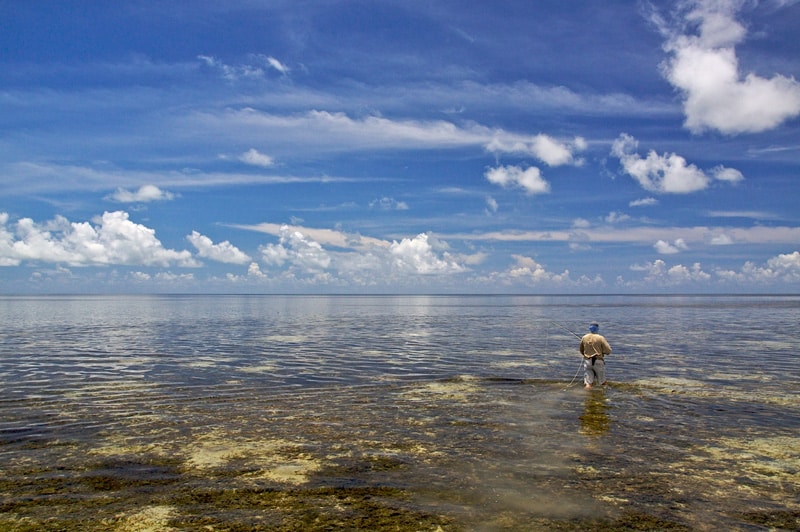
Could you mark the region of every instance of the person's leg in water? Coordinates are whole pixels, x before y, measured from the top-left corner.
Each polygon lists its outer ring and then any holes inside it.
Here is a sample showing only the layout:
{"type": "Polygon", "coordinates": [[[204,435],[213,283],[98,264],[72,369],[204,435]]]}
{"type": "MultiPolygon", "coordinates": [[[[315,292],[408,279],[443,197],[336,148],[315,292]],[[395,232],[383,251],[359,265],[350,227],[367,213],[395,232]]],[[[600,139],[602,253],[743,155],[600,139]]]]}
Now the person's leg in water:
{"type": "Polygon", "coordinates": [[[593,363],[594,359],[584,359],[584,380],[585,388],[591,388],[595,381],[596,377],[595,369],[593,363]]]}
{"type": "Polygon", "coordinates": [[[605,368],[604,359],[597,358],[594,365],[594,370],[598,383],[602,386],[606,386],[605,368]]]}

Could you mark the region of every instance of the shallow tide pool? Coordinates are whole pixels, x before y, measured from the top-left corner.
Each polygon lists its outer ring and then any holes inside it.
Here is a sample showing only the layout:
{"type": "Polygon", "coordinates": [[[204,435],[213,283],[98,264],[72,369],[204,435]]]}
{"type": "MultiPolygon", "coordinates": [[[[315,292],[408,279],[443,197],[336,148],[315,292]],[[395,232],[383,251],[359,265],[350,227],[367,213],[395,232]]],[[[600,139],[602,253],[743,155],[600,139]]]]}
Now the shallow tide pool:
{"type": "Polygon", "coordinates": [[[800,389],[792,340],[783,336],[800,318],[800,297],[625,298],[517,297],[177,297],[0,298],[3,328],[0,355],[0,530],[586,530],[790,530],[800,528],[800,389]],[[596,318],[615,351],[608,359],[609,387],[587,391],[581,386],[575,335],[596,318]]]}

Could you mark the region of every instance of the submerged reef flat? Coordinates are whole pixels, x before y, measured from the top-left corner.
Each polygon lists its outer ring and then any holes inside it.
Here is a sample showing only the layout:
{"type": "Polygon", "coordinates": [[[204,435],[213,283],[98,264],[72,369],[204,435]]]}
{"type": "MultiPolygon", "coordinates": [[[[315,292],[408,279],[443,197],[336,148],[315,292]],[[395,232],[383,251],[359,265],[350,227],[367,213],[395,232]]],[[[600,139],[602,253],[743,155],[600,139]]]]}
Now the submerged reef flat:
{"type": "MultiPolygon", "coordinates": [[[[800,467],[797,407],[758,398],[717,393],[697,383],[635,383],[588,391],[549,381],[486,380],[461,376],[453,379],[274,394],[256,388],[170,401],[157,389],[151,399],[138,387],[131,409],[97,410],[90,402],[60,402],[57,425],[1,433],[0,529],[12,531],[328,530],[458,531],[463,530],[797,530],[800,526],[800,467]]],[[[34,412],[53,405],[32,399],[15,407],[34,412]]]]}

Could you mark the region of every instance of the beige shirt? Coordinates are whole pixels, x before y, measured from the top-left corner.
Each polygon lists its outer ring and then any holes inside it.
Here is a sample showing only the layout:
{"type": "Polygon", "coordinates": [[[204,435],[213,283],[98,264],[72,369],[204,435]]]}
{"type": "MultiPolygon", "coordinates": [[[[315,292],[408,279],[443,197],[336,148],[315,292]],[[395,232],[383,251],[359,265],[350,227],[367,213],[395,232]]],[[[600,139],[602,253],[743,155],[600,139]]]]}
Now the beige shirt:
{"type": "Polygon", "coordinates": [[[587,359],[596,356],[601,359],[603,359],[604,355],[611,353],[611,348],[609,344],[602,335],[593,333],[588,333],[581,338],[580,349],[581,354],[587,359]]]}

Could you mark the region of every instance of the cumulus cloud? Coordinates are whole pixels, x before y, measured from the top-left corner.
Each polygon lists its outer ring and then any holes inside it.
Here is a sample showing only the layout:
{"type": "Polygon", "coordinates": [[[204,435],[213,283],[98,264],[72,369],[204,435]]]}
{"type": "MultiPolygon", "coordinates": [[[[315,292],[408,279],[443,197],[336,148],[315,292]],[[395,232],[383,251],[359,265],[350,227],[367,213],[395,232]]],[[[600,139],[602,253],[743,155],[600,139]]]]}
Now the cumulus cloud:
{"type": "Polygon", "coordinates": [[[177,251],[165,248],[157,238],[153,229],[130,221],[128,213],[121,211],[107,212],[93,220],[94,225],[88,222],[71,222],[60,216],[47,223],[39,224],[28,218],[19,219],[13,234],[8,228],[8,215],[0,216],[0,264],[8,266],[30,261],[65,264],[75,266],[118,265],[176,266],[195,267],[199,265],[188,251],[177,251]]]}
{"type": "Polygon", "coordinates": [[[198,250],[198,256],[220,262],[234,264],[244,264],[250,262],[252,259],[228,241],[224,241],[215,245],[211,239],[195,231],[185,238],[198,250]]]}
{"type": "Polygon", "coordinates": [[[502,166],[488,169],[484,174],[488,181],[505,188],[509,188],[518,187],[524,189],[529,195],[545,193],[549,192],[550,186],[548,182],[542,178],[540,170],[535,167],[531,167],[524,169],[519,166],[502,166]]]}
{"type": "Polygon", "coordinates": [[[678,238],[672,244],[664,240],[658,240],[654,246],[655,250],[660,254],[676,254],[689,248],[682,238],[678,238]]]}
{"type": "Polygon", "coordinates": [[[601,275],[591,277],[583,275],[576,279],[571,279],[569,269],[559,273],[550,271],[542,264],[530,257],[521,255],[511,255],[514,261],[507,270],[491,276],[492,281],[500,282],[506,285],[520,285],[540,288],[556,288],[560,289],[573,288],[601,287],[606,285],[601,275]]]}
{"type": "Polygon", "coordinates": [[[689,284],[710,283],[715,279],[724,286],[728,284],[739,286],[747,285],[756,286],[765,286],[800,282],[800,251],[795,251],[790,253],[780,254],[770,258],[760,265],[750,261],[746,262],[739,270],[717,268],[713,270],[713,274],[704,270],[700,263],[694,263],[690,266],[679,264],[669,266],[665,261],[660,259],[643,264],[630,266],[631,271],[644,273],[644,280],[626,283],[620,279],[621,284],[626,284],[630,286],[647,286],[651,287],[684,285],[689,284]]]}
{"type": "Polygon", "coordinates": [[[120,188],[114,193],[107,198],[120,203],[143,203],[157,201],[174,200],[175,194],[165,191],[154,185],[144,185],[135,191],[130,191],[120,188]]]}
{"type": "Polygon", "coordinates": [[[252,148],[242,154],[239,158],[240,161],[250,165],[262,167],[269,167],[274,165],[274,161],[271,156],[260,153],[257,149],[252,148]]]}
{"type": "Polygon", "coordinates": [[[619,159],[624,171],[633,178],[646,190],[651,192],[680,194],[695,192],[707,188],[712,181],[712,177],[729,182],[740,181],[745,177],[737,170],[719,166],[713,169],[710,176],[693,164],[689,164],[685,158],[673,153],[659,155],[652,149],[644,159],[636,151],[638,147],[638,141],[630,135],[623,133],[613,142],[611,154],[619,159]]]}
{"type": "Polygon", "coordinates": [[[263,278],[267,276],[261,271],[259,264],[255,262],[251,262],[248,267],[248,276],[254,278],[263,278]]]}
{"type": "Polygon", "coordinates": [[[800,114],[800,84],[794,78],[777,74],[767,79],[754,73],[741,73],[735,47],[745,39],[748,30],[735,18],[744,3],[740,0],[694,0],[688,3],[690,9],[685,15],[685,20],[691,28],[696,30],[694,34],[678,33],[668,28],[663,28],[668,39],[663,48],[672,56],[662,66],[664,76],[684,96],[685,127],[696,133],[711,129],[728,134],[759,132],[771,129],[800,114]]]}
{"type": "Polygon", "coordinates": [[[631,271],[645,272],[645,282],[652,285],[670,285],[681,284],[689,282],[704,282],[711,280],[711,275],[704,271],[699,263],[695,263],[688,267],[684,265],[680,264],[668,267],[665,261],[658,259],[657,260],[640,265],[631,266],[631,271]]]}
{"type": "Polygon", "coordinates": [[[559,274],[548,271],[544,266],[532,258],[520,255],[512,255],[516,263],[508,270],[508,276],[512,279],[523,279],[534,283],[551,282],[559,283],[569,280],[569,271],[567,270],[559,274]]]}
{"type": "MultiPolygon", "coordinates": [[[[264,266],[280,271],[283,277],[295,280],[309,279],[322,280],[326,283],[344,283],[348,285],[367,286],[383,285],[390,287],[396,284],[413,283],[422,276],[429,277],[457,274],[467,270],[459,261],[467,259],[450,255],[447,244],[426,233],[392,242],[369,240],[361,241],[345,238],[332,239],[327,235],[328,240],[342,245],[350,241],[353,247],[337,251],[328,250],[304,232],[285,225],[278,231],[279,243],[261,246],[261,262],[264,266]]],[[[326,238],[326,233],[316,229],[315,232],[326,238]]]]}
{"type": "Polygon", "coordinates": [[[730,168],[725,167],[720,165],[712,169],[711,172],[714,178],[718,180],[730,182],[735,183],[743,180],[744,178],[743,174],[738,170],[730,168]]]}
{"type": "Polygon", "coordinates": [[[795,283],[800,282],[800,251],[784,254],[780,254],[767,260],[762,266],[749,261],[738,271],[718,269],[715,273],[722,280],[737,284],[746,283],[768,284],[780,282],[785,283],[795,283]]]}
{"type": "Polygon", "coordinates": [[[430,241],[430,235],[422,233],[413,238],[404,238],[400,242],[394,241],[389,248],[389,252],[394,259],[394,264],[402,271],[425,275],[432,274],[453,273],[463,271],[463,267],[449,257],[447,251],[441,256],[437,255],[430,241]]]}
{"type": "Polygon", "coordinates": [[[278,244],[269,244],[261,247],[262,259],[263,264],[282,267],[286,265],[304,274],[310,273],[314,274],[322,272],[330,266],[331,258],[319,243],[308,238],[301,232],[292,230],[287,226],[282,226],[278,244]]]}

